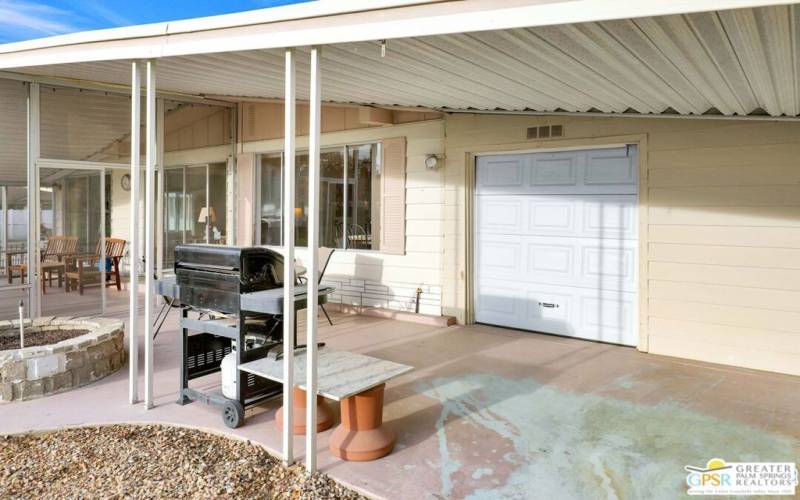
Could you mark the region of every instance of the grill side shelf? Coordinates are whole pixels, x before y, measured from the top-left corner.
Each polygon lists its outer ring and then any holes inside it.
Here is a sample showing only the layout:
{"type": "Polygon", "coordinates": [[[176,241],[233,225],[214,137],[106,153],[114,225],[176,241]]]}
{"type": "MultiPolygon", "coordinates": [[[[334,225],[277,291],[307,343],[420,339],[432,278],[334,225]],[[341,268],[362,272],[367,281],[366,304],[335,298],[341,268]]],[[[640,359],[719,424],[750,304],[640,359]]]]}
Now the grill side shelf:
{"type": "Polygon", "coordinates": [[[180,323],[180,327],[199,332],[209,333],[238,341],[239,337],[238,329],[235,321],[226,319],[214,320],[201,320],[189,318],[181,318],[180,323]]]}

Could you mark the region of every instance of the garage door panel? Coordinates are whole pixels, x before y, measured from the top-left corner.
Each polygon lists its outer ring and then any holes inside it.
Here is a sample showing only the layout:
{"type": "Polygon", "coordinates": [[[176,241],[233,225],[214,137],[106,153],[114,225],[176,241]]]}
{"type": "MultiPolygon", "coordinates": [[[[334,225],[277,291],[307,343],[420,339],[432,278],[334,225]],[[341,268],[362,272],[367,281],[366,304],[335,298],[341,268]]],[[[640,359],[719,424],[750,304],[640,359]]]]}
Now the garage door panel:
{"type": "Polygon", "coordinates": [[[503,156],[481,157],[481,166],[477,171],[477,182],[476,191],[480,194],[499,194],[524,191],[524,179],[527,173],[529,161],[526,157],[517,156],[503,156]]]}
{"type": "Polygon", "coordinates": [[[588,294],[581,297],[581,309],[577,319],[583,337],[608,342],[631,345],[635,345],[637,340],[636,335],[636,294],[623,292],[611,293],[604,291],[599,291],[594,294],[588,294]]]}
{"type": "Polygon", "coordinates": [[[580,204],[582,228],[581,232],[583,236],[592,237],[635,239],[638,233],[638,200],[636,196],[628,195],[618,195],[603,197],[588,197],[580,204]]]}
{"type": "Polygon", "coordinates": [[[638,267],[636,263],[636,242],[624,242],[625,248],[608,248],[600,246],[592,246],[586,245],[582,247],[582,262],[580,267],[582,274],[582,284],[604,290],[622,290],[635,291],[638,280],[638,267]]]}
{"type": "Polygon", "coordinates": [[[616,240],[610,248],[594,239],[582,238],[548,237],[521,237],[528,252],[522,257],[526,263],[525,272],[516,278],[531,282],[582,288],[635,291],[637,287],[636,242],[632,241],[616,240]]]}
{"type": "Polygon", "coordinates": [[[588,186],[619,186],[623,192],[629,192],[635,195],[638,181],[638,167],[633,156],[628,156],[625,148],[585,152],[587,165],[584,171],[585,175],[584,184],[588,186]]]}
{"type": "Polygon", "coordinates": [[[597,290],[532,283],[510,288],[500,281],[488,287],[481,295],[484,299],[476,312],[482,317],[481,322],[535,331],[628,345],[636,345],[637,304],[635,293],[623,292],[610,293],[597,290]]]}
{"type": "Polygon", "coordinates": [[[531,282],[582,288],[636,291],[638,280],[638,269],[636,255],[638,242],[631,240],[606,240],[583,238],[483,234],[479,237],[475,257],[479,286],[485,278],[504,279],[513,282],[531,282]]]}
{"type": "Polygon", "coordinates": [[[541,286],[535,287],[529,287],[526,294],[527,300],[526,309],[527,315],[525,319],[529,329],[542,332],[563,335],[575,335],[571,319],[575,295],[569,292],[565,293],[556,289],[541,286]]]}
{"type": "Polygon", "coordinates": [[[525,200],[520,198],[514,199],[505,199],[505,197],[482,197],[479,201],[480,206],[478,212],[478,227],[480,232],[488,232],[510,234],[516,233],[517,229],[524,224],[523,217],[525,204],[525,200]]]}
{"type": "Polygon", "coordinates": [[[500,196],[476,196],[476,230],[481,233],[539,235],[575,237],[636,239],[638,231],[638,201],[635,195],[504,195],[500,196]]]}
{"type": "Polygon", "coordinates": [[[575,257],[575,246],[560,244],[547,244],[532,242],[527,246],[528,266],[528,274],[535,275],[542,273],[554,273],[561,276],[571,276],[575,257]]]}
{"type": "Polygon", "coordinates": [[[476,316],[482,317],[481,322],[519,328],[524,328],[525,322],[525,308],[523,290],[519,287],[511,285],[505,280],[487,280],[482,285],[476,297],[476,316]]]}
{"type": "Polygon", "coordinates": [[[603,291],[580,288],[553,286],[533,283],[527,286],[527,326],[518,327],[543,332],[571,336],[579,336],[586,339],[632,345],[636,343],[636,327],[635,294],[627,292],[608,293],[603,291]]]}
{"type": "Polygon", "coordinates": [[[522,249],[524,243],[507,238],[499,238],[481,242],[478,253],[480,255],[478,263],[478,269],[486,276],[507,278],[518,276],[524,272],[523,255],[522,249]]]}
{"type": "Polygon", "coordinates": [[[578,159],[573,155],[557,155],[559,156],[541,157],[532,157],[530,166],[531,174],[528,186],[530,190],[535,191],[546,186],[575,186],[578,182],[578,159]]]}
{"type": "Polygon", "coordinates": [[[638,339],[638,228],[637,165],[634,148],[629,156],[627,147],[591,151],[576,151],[496,157],[491,161],[479,158],[477,164],[475,259],[475,319],[480,322],[635,346],[638,339]],[[499,168],[497,179],[492,175],[494,166],[499,168]]]}
{"type": "Polygon", "coordinates": [[[588,151],[576,151],[513,155],[485,156],[477,158],[476,191],[477,195],[498,194],[636,194],[638,190],[638,165],[633,154],[629,153],[628,148],[623,147],[588,151]]]}
{"type": "Polygon", "coordinates": [[[580,223],[576,218],[578,214],[575,204],[568,200],[542,196],[530,196],[525,202],[527,208],[528,220],[526,233],[530,235],[575,235],[580,227],[580,223]]]}

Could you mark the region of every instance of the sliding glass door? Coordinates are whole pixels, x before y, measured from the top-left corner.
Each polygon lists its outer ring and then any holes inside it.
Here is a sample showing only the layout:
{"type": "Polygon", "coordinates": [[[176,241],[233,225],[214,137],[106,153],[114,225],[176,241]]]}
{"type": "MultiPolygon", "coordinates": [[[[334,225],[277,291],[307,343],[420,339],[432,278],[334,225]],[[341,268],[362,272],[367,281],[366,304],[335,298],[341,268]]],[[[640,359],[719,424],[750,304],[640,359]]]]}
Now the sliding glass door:
{"type": "Polygon", "coordinates": [[[41,308],[44,315],[96,315],[103,313],[106,274],[111,271],[103,242],[107,231],[106,222],[110,222],[104,198],[108,185],[102,169],[41,168],[39,173],[40,223],[40,255],[38,272],[41,284],[41,308]]]}

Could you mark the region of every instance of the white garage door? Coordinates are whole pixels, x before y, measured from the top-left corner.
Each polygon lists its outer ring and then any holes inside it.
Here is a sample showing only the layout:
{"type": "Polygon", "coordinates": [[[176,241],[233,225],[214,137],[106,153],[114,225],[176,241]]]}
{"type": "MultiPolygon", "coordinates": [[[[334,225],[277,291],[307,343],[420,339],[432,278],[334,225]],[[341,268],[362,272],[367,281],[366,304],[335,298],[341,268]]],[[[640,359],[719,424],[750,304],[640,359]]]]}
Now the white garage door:
{"type": "Polygon", "coordinates": [[[482,156],[478,158],[476,175],[475,280],[475,318],[478,322],[629,345],[637,344],[638,329],[637,162],[635,146],[618,148],[531,154],[482,156]]]}

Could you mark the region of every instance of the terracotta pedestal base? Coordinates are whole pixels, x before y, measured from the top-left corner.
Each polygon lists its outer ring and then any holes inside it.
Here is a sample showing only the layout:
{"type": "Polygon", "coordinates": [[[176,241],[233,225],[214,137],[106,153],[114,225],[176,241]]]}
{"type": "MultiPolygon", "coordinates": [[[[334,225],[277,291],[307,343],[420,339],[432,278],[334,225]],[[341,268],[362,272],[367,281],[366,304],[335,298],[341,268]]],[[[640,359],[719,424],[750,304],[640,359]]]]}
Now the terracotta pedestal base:
{"type": "MultiPolygon", "coordinates": [[[[293,434],[298,435],[304,435],[306,431],[306,391],[294,386],[293,391],[293,405],[294,409],[293,416],[293,434]]],[[[317,433],[329,429],[333,424],[333,413],[324,398],[318,395],[317,398],[317,433]]],[[[280,431],[283,426],[283,406],[276,412],[276,426],[280,431]]]]}
{"type": "Polygon", "coordinates": [[[333,432],[330,439],[330,451],[336,456],[345,460],[354,461],[368,461],[377,459],[387,455],[392,451],[395,443],[395,436],[391,431],[384,427],[382,422],[383,400],[385,384],[381,385],[345,399],[340,402],[341,412],[341,423],[333,432]]]}

